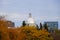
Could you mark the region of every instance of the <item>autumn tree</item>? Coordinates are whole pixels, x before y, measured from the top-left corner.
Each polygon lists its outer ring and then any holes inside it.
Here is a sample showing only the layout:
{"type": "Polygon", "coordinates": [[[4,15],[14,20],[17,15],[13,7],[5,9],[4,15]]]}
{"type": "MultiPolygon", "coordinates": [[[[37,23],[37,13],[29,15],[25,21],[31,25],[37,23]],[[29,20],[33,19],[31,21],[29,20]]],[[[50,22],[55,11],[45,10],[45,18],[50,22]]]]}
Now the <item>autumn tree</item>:
{"type": "Polygon", "coordinates": [[[8,29],[7,24],[5,20],[0,20],[0,40],[9,40],[8,31],[7,32],[8,29]]]}
{"type": "Polygon", "coordinates": [[[20,37],[21,35],[20,40],[53,40],[53,38],[50,33],[46,30],[45,29],[41,30],[37,30],[36,27],[30,26],[24,26],[26,27],[21,27],[19,33],[19,35],[20,37]]]}
{"type": "MultiPolygon", "coordinates": [[[[47,31],[48,29],[46,26],[48,25],[44,24],[44,27],[45,29],[42,29],[42,25],[41,28],[42,30],[37,30],[37,28],[35,26],[25,26],[26,25],[25,22],[23,21],[23,26],[22,27],[18,27],[18,28],[8,28],[7,25],[6,21],[0,21],[0,40],[53,40],[53,38],[50,33],[47,31]],[[23,26],[24,26],[24,27],[23,26]]],[[[37,27],[38,27],[38,26],[37,27]]]]}
{"type": "Polygon", "coordinates": [[[9,36],[10,40],[18,40],[18,31],[17,30],[13,28],[9,28],[8,31],[9,36]]]}
{"type": "Polygon", "coordinates": [[[2,32],[0,32],[0,40],[2,40],[2,34],[1,36],[2,32]]]}

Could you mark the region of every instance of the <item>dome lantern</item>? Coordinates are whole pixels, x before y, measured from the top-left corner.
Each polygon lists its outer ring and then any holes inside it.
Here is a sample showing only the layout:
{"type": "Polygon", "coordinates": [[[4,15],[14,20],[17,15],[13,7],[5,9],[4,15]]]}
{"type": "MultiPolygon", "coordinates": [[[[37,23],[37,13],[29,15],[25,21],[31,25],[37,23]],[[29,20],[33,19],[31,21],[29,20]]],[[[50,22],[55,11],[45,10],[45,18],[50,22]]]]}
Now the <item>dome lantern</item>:
{"type": "Polygon", "coordinates": [[[27,25],[32,26],[36,25],[35,24],[35,22],[33,18],[32,17],[31,13],[29,13],[29,16],[27,20],[27,25]]]}

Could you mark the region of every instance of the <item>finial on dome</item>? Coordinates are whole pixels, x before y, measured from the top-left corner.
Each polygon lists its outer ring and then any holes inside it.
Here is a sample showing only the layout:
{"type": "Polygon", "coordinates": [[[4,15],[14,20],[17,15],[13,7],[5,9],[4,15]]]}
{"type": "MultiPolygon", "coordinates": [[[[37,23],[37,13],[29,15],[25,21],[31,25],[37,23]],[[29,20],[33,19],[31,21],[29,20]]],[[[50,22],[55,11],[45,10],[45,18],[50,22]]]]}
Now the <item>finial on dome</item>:
{"type": "Polygon", "coordinates": [[[32,17],[31,13],[29,13],[29,17],[32,17]]]}

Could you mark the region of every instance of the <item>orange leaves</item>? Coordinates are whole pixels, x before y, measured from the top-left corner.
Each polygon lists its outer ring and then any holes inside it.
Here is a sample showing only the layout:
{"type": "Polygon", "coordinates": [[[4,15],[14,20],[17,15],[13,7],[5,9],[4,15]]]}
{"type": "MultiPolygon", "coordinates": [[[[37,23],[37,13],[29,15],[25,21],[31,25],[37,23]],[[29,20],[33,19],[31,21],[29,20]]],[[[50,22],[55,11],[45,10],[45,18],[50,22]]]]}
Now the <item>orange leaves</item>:
{"type": "Polygon", "coordinates": [[[0,30],[3,31],[7,31],[7,27],[8,29],[6,21],[0,20],[0,30]]]}
{"type": "Polygon", "coordinates": [[[25,40],[32,40],[30,39],[37,40],[48,40],[46,39],[51,40],[53,40],[52,36],[50,34],[47,30],[43,29],[45,30],[38,30],[34,27],[27,26],[23,27],[20,28],[21,32],[20,30],[21,39],[24,34],[25,34],[25,40]],[[22,33],[23,35],[21,35],[22,33]]]}
{"type": "Polygon", "coordinates": [[[14,29],[10,28],[9,30],[8,28],[8,32],[10,40],[18,40],[18,31],[17,33],[16,29],[14,29]]]}
{"type": "Polygon", "coordinates": [[[42,30],[37,30],[37,28],[33,26],[24,26],[23,28],[23,26],[19,28],[9,28],[7,27],[7,23],[4,21],[0,21],[0,40],[53,40],[53,39],[49,32],[44,29],[42,30]]]}
{"type": "Polygon", "coordinates": [[[7,30],[8,30],[7,27],[6,21],[0,20],[0,39],[3,40],[9,40],[9,38],[7,30]]]}
{"type": "Polygon", "coordinates": [[[9,32],[5,31],[0,30],[0,40],[10,40],[8,34],[8,33],[9,32]]]}
{"type": "Polygon", "coordinates": [[[7,27],[7,22],[3,20],[0,20],[0,27],[3,27],[1,26],[5,27],[4,26],[7,27]]]}

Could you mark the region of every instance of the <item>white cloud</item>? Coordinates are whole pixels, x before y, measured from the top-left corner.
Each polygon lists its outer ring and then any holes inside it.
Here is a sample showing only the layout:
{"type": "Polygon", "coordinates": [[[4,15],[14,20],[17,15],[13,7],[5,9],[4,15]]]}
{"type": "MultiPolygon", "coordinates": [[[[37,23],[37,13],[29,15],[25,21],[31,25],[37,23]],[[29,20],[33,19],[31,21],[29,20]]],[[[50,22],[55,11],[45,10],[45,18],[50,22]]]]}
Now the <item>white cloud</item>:
{"type": "Polygon", "coordinates": [[[57,16],[52,16],[46,15],[48,16],[44,15],[41,15],[43,16],[37,16],[36,15],[35,20],[46,21],[58,21],[59,19],[59,17],[57,16]]]}
{"type": "Polygon", "coordinates": [[[15,21],[21,21],[26,19],[27,15],[20,13],[22,14],[16,13],[0,13],[0,15],[5,16],[6,16],[7,21],[8,20],[15,21]]]}
{"type": "MultiPolygon", "coordinates": [[[[0,13],[0,15],[6,16],[7,21],[8,20],[17,21],[27,20],[26,19],[28,16],[28,14],[18,13],[0,13]]],[[[49,16],[44,15],[42,16],[37,16],[33,17],[36,21],[39,20],[46,21],[44,20],[49,21],[47,20],[52,21],[58,21],[59,20],[59,16],[51,16],[47,15],[49,16]]]]}

